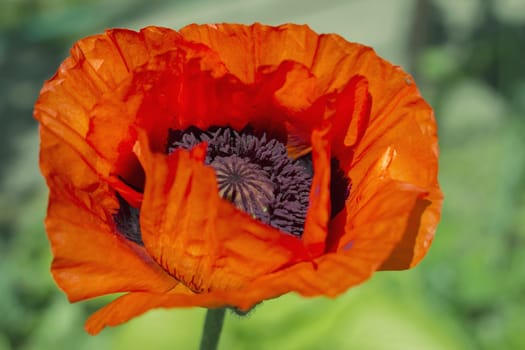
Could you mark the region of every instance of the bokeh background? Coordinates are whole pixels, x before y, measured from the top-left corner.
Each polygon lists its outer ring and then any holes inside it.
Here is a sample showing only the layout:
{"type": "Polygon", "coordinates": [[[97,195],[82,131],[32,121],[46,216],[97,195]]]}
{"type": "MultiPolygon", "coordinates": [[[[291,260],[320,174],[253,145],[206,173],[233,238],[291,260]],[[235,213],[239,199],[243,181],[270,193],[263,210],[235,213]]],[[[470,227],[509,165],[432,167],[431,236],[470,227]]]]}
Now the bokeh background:
{"type": "Polygon", "coordinates": [[[83,324],[88,314],[107,302],[107,298],[71,305],[55,285],[49,273],[51,254],[42,223],[45,214],[47,190],[37,167],[38,141],[37,123],[32,119],[32,106],[45,79],[50,78],[76,39],[114,27],[140,28],[152,24],[178,28],[192,22],[260,22],[272,24],[287,22],[306,23],[319,32],[336,32],[350,40],[369,44],[382,56],[413,73],[423,95],[435,108],[440,134],[440,180],[446,197],[441,224],[428,256],[415,270],[378,273],[368,282],[335,299],[304,299],[291,294],[263,304],[245,318],[228,314],[221,343],[221,349],[388,349],[525,349],[525,0],[516,0],[202,0],[111,0],[0,0],[0,349],[117,349],[196,349],[205,312],[201,309],[155,310],[120,327],[104,330],[97,338],[83,332],[83,324]]]}

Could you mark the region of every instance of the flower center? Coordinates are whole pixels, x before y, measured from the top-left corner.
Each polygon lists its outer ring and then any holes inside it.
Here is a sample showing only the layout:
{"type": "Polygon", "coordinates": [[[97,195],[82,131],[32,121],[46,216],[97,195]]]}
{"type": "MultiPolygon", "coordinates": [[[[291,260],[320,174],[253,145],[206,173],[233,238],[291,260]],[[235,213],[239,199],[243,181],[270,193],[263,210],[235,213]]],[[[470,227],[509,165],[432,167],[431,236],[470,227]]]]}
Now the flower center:
{"type": "MultiPolygon", "coordinates": [[[[285,145],[277,139],[270,138],[264,133],[258,136],[248,128],[238,132],[230,128],[213,127],[204,131],[193,126],[185,130],[169,130],[166,151],[169,154],[180,148],[191,149],[204,141],[208,144],[205,162],[215,170],[219,196],[233,203],[236,207],[262,222],[283,231],[300,237],[303,231],[309,202],[309,194],[313,176],[311,155],[308,155],[295,160],[288,157],[285,145]]],[[[128,240],[143,245],[139,221],[140,209],[133,207],[117,193],[117,198],[120,205],[118,212],[113,217],[117,231],[128,240]]],[[[339,167],[339,163],[336,158],[332,158],[331,165],[330,193],[331,197],[331,219],[342,210],[351,188],[350,181],[339,167]]]]}
{"type": "Polygon", "coordinates": [[[262,168],[256,164],[250,163],[248,159],[239,158],[236,154],[225,157],[216,157],[210,164],[215,170],[217,179],[219,192],[220,196],[232,202],[237,207],[257,218],[261,220],[267,217],[268,209],[269,205],[274,201],[274,186],[262,168]]]}
{"type": "Polygon", "coordinates": [[[205,131],[192,127],[182,131],[169,130],[167,154],[179,148],[190,149],[203,142],[208,143],[205,163],[214,168],[217,177],[218,191],[222,198],[229,200],[237,207],[255,218],[274,227],[300,237],[303,231],[309,202],[309,193],[313,175],[311,168],[302,161],[289,158],[284,144],[276,139],[267,137],[266,132],[258,136],[248,128],[238,132],[229,127],[223,128],[213,127],[205,131]]]}

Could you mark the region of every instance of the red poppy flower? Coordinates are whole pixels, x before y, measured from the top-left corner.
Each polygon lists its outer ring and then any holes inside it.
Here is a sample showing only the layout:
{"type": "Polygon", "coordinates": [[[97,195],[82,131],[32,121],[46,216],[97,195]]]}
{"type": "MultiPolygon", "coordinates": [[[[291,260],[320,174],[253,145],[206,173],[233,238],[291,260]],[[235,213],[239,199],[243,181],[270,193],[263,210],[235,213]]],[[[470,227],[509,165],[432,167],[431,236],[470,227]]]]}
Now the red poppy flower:
{"type": "Polygon", "coordinates": [[[150,26],[140,31],[113,30],[78,41],[55,75],[43,85],[34,113],[41,126],[40,166],[50,190],[46,227],[54,257],[51,273],[72,302],[111,293],[126,293],[91,316],[85,328],[94,335],[107,325],[117,325],[152,308],[192,306],[214,307],[229,306],[247,310],[260,301],[293,291],[305,296],[325,295],[333,297],[370,277],[378,269],[406,269],[418,263],[427,252],[439,219],[442,196],[437,181],[438,154],[436,128],[431,108],[421,97],[410,75],[380,58],[368,47],[348,42],[334,34],[318,35],[306,26],[222,25],[190,25],[178,31],[150,26]]]}

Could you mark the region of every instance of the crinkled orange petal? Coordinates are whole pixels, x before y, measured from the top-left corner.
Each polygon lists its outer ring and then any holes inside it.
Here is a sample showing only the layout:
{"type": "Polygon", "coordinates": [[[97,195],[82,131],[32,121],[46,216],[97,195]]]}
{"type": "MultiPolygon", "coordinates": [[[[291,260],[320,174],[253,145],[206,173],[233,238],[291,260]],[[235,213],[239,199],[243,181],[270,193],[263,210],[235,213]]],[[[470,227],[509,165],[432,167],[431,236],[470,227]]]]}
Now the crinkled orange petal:
{"type": "Polygon", "coordinates": [[[105,326],[115,326],[128,321],[132,318],[144,313],[155,308],[164,308],[187,307],[199,306],[203,307],[214,308],[221,307],[225,305],[235,305],[236,300],[241,296],[239,291],[231,292],[220,291],[209,293],[194,294],[185,290],[179,286],[169,293],[162,293],[133,292],[122,296],[102,308],[90,316],[86,323],[85,327],[88,332],[93,335],[98,334],[105,326]]]}
{"type": "Polygon", "coordinates": [[[324,76],[333,77],[326,81],[327,89],[339,89],[345,82],[344,76],[360,75],[367,77],[369,90],[373,102],[366,132],[355,148],[352,164],[347,168],[351,169],[349,173],[352,180],[359,181],[365,171],[379,154],[390,145],[394,145],[397,153],[395,167],[391,169],[392,175],[396,180],[413,184],[428,191],[428,195],[424,199],[431,203],[420,211],[421,219],[419,227],[412,225],[411,230],[407,230],[396,251],[408,254],[411,258],[392,258],[381,268],[388,269],[398,269],[407,268],[418,263],[425,254],[432,240],[440,215],[442,196],[437,180],[438,156],[436,125],[431,108],[421,97],[410,75],[378,57],[372,49],[358,45],[351,45],[341,37],[329,34],[320,38],[317,57],[319,64],[312,67],[312,72],[322,80],[324,76]]]}
{"type": "Polygon", "coordinates": [[[298,62],[308,67],[314,56],[318,35],[306,26],[287,24],[276,27],[267,26],[256,23],[250,26],[234,24],[199,25],[193,24],[183,28],[179,31],[185,39],[205,44],[217,52],[229,71],[243,81],[249,83],[253,81],[260,66],[276,66],[286,60],[298,62]]]}
{"type": "MultiPolygon", "coordinates": [[[[122,158],[128,155],[137,137],[131,132],[138,120],[139,109],[143,108],[144,98],[150,91],[167,81],[176,84],[182,85],[197,96],[197,91],[184,84],[193,83],[194,74],[200,74],[204,72],[212,76],[224,74],[224,69],[214,53],[202,45],[190,44],[183,41],[178,33],[164,28],[161,36],[155,37],[155,41],[166,39],[171,41],[171,45],[160,51],[151,52],[139,61],[140,65],[131,67],[128,74],[112,92],[103,96],[100,102],[92,111],[90,129],[87,138],[105,158],[117,163],[117,167],[128,159],[122,158]]],[[[155,28],[150,27],[143,30],[139,33],[124,31],[107,31],[107,36],[113,39],[126,34],[128,40],[125,44],[134,39],[134,45],[124,45],[118,46],[121,53],[126,56],[132,55],[139,44],[142,51],[148,52],[148,46],[152,45],[151,32],[155,32],[155,28]]],[[[171,102],[184,105],[182,101],[191,102],[180,94],[169,93],[158,98],[168,98],[171,102]]],[[[164,118],[164,124],[171,122],[172,126],[176,126],[173,120],[176,116],[170,114],[169,118],[164,118]]],[[[162,120],[158,116],[151,114],[145,118],[157,120],[162,120]]],[[[164,101],[158,100],[153,103],[161,103],[164,101]]],[[[201,103],[196,107],[206,105],[201,103]]],[[[194,95],[187,96],[195,99],[194,95]]]]}
{"type": "MultiPolygon", "coordinates": [[[[88,37],[76,43],[71,50],[71,56],[63,62],[56,74],[44,84],[35,107],[35,116],[43,125],[58,131],[63,128],[69,128],[84,140],[89,130],[92,110],[105,94],[112,92],[129,75],[128,68],[129,63],[124,60],[116,41],[109,37],[109,33],[88,37]]],[[[76,149],[80,147],[76,145],[72,146],[76,149]]],[[[128,33],[138,34],[127,30],[128,33]]],[[[115,114],[116,119],[120,116],[115,114]]]]}
{"type": "Polygon", "coordinates": [[[329,139],[331,130],[328,126],[323,129],[314,129],[311,140],[312,148],[313,176],[310,192],[309,205],[305,222],[303,234],[301,238],[304,244],[312,256],[316,257],[324,253],[328,231],[328,225],[330,218],[330,148],[329,139]]]}
{"type": "Polygon", "coordinates": [[[85,328],[88,333],[95,335],[99,333],[105,326],[116,326],[128,321],[132,318],[142,314],[150,309],[162,307],[177,307],[186,306],[185,300],[189,297],[184,295],[176,296],[169,294],[159,294],[140,292],[133,292],[120,297],[110,303],[90,316],[86,323],[85,328]],[[173,302],[179,300],[179,305],[173,302]]]}
{"type": "MultiPolygon", "coordinates": [[[[221,65],[213,70],[202,68],[196,61],[191,61],[186,64],[178,57],[180,53],[174,51],[158,57],[147,67],[142,71],[137,73],[132,84],[144,90],[135,92],[145,97],[136,116],[139,125],[148,131],[155,151],[164,151],[169,128],[183,130],[193,125],[204,130],[214,125],[228,125],[239,130],[246,126],[252,120],[261,120],[262,115],[272,116],[271,87],[265,86],[269,93],[265,94],[260,92],[260,86],[248,86],[239,81],[236,77],[226,73],[221,65]],[[169,64],[172,60],[176,63],[169,64]]],[[[262,77],[265,82],[269,79],[262,77]]]]}
{"type": "Polygon", "coordinates": [[[190,25],[179,32],[150,26],[139,33],[116,29],[80,41],[54,77],[44,85],[34,113],[42,125],[43,145],[41,168],[51,188],[50,207],[46,223],[55,256],[53,274],[72,301],[118,291],[130,292],[92,315],[86,326],[90,333],[97,333],[106,325],[117,325],[153,307],[200,306],[234,306],[247,310],[259,301],[294,291],[306,296],[321,295],[334,296],[367,279],[376,269],[400,269],[414,266],[427,252],[439,219],[442,196],[437,181],[437,140],[434,116],[407,73],[376,56],[371,48],[348,42],[334,34],[318,35],[307,27],[288,24],[277,27],[218,24],[214,25],[190,25]],[[248,124],[286,141],[289,155],[296,158],[312,151],[314,173],[308,214],[302,239],[286,235],[253,219],[219,197],[213,169],[204,165],[205,145],[165,155],[168,128],[183,129],[191,125],[204,129],[213,125],[229,125],[238,130],[248,124]],[[125,240],[115,230],[111,210],[116,210],[115,189],[134,207],[141,206],[140,220],[145,249],[125,240]],[[330,220],[330,158],[335,155],[353,187],[342,211],[330,220]],[[111,257],[96,252],[115,252],[111,257]],[[145,186],[144,197],[138,190],[145,186]]]}
{"type": "MultiPolygon", "coordinates": [[[[127,152],[126,146],[132,145],[134,141],[130,139],[130,125],[134,123],[136,109],[140,102],[140,98],[128,98],[125,84],[139,67],[147,63],[151,58],[182,46],[183,41],[177,31],[155,27],[149,27],[137,32],[119,29],[110,30],[103,34],[91,36],[77,42],[71,50],[71,57],[65,60],[55,75],[44,84],[34,110],[35,117],[40,123],[63,137],[102,178],[113,184],[130,203],[140,204],[141,196],[125,183],[117,170],[124,168],[124,172],[129,171],[131,160],[120,157],[127,152]]],[[[208,51],[203,45],[197,49],[192,52],[208,51]]]]}
{"type": "Polygon", "coordinates": [[[101,183],[95,174],[89,167],[78,160],[78,154],[61,139],[41,128],[41,168],[46,175],[50,193],[48,213],[46,220],[46,228],[53,252],[52,273],[59,286],[65,291],[72,302],[111,293],[135,290],[165,292],[173,288],[178,283],[156,264],[146,253],[144,249],[121,238],[115,230],[111,215],[108,210],[119,207],[115,197],[111,196],[107,184],[101,183]]]}
{"type": "Polygon", "coordinates": [[[231,74],[218,71],[203,70],[200,66],[194,64],[171,70],[157,69],[162,66],[161,62],[177,59],[171,53],[158,57],[159,62],[150,69],[138,73],[131,85],[138,86],[147,86],[151,80],[157,82],[148,90],[138,92],[145,96],[137,115],[138,123],[151,135],[150,139],[158,144],[153,146],[155,150],[160,151],[164,148],[168,128],[184,130],[192,125],[204,130],[217,125],[227,125],[239,130],[249,125],[257,130],[261,130],[284,139],[291,135],[299,137],[303,144],[308,143],[312,129],[322,121],[324,114],[323,106],[317,102],[321,97],[317,92],[315,78],[310,75],[304,66],[289,62],[284,62],[277,66],[266,67],[257,72],[256,81],[247,85],[231,74]]]}
{"type": "Polygon", "coordinates": [[[389,148],[367,172],[361,183],[355,189],[348,200],[350,203],[344,235],[330,246],[331,253],[327,253],[315,260],[314,264],[305,262],[263,277],[259,279],[249,286],[250,292],[261,297],[270,290],[275,292],[275,296],[291,290],[306,296],[322,295],[335,296],[370,277],[390,254],[401,238],[410,219],[410,214],[418,199],[426,194],[424,190],[410,184],[399,182],[391,177],[390,171],[397,160],[396,152],[389,148]]]}
{"type": "MultiPolygon", "coordinates": [[[[53,111],[56,122],[52,124],[54,129],[72,126],[82,139],[86,139],[89,146],[73,144],[81,153],[87,146],[95,150],[85,153],[87,161],[104,177],[114,174],[113,178],[108,179],[131,204],[138,205],[141,199],[139,194],[132,191],[141,180],[128,179],[136,164],[135,159],[126,157],[134,142],[131,127],[140,108],[145,91],[153,80],[157,86],[161,75],[171,75],[173,81],[181,80],[185,90],[167,92],[167,96],[179,96],[177,100],[171,99],[178,107],[185,106],[192,107],[187,111],[171,111],[169,118],[148,115],[156,120],[171,121],[174,115],[192,122],[171,123],[173,128],[180,124],[182,129],[203,120],[208,122],[212,119],[235,124],[234,114],[243,123],[261,124],[263,120],[265,129],[281,124],[280,119],[287,114],[272,109],[274,92],[268,90],[272,85],[263,77],[269,75],[259,65],[253,72],[253,78],[258,81],[258,86],[248,87],[222,86],[228,83],[228,79],[218,83],[208,80],[196,79],[190,70],[192,64],[197,74],[217,69],[222,64],[214,57],[215,53],[204,46],[185,42],[177,32],[165,28],[149,27],[137,33],[129,30],[111,30],[79,41],[72,50],[72,57],[64,63],[56,76],[46,83],[35,109],[35,117],[46,125],[45,111],[53,111]],[[210,113],[216,100],[225,113],[224,117],[220,118],[221,113],[210,113]],[[210,63],[194,66],[192,59],[209,57],[210,63]],[[142,71],[159,72],[159,76],[146,75],[144,79],[135,79],[142,71]],[[242,96],[231,96],[228,100],[221,96],[237,90],[242,96]],[[86,96],[70,96],[71,92],[84,91],[91,92],[86,96]],[[170,54],[170,52],[181,52],[172,59],[156,57],[170,54]],[[189,65],[186,69],[174,68],[173,64],[178,65],[189,65]],[[97,158],[86,154],[99,153],[97,158]],[[106,169],[110,163],[114,169],[106,169]],[[248,104],[239,107],[239,102],[248,104]],[[207,107],[199,112],[198,107],[207,107]],[[179,92],[185,92],[184,99],[179,92]],[[79,109],[82,113],[76,112],[73,108],[79,109]],[[106,164],[98,170],[99,164],[106,164]],[[210,89],[213,84],[217,89],[210,89]],[[138,86],[140,91],[133,91],[138,86]]],[[[274,85],[276,101],[288,110],[306,108],[317,96],[312,92],[303,89],[316,89],[315,84],[311,78],[303,79],[305,71],[300,76],[286,77],[286,88],[274,85]]],[[[277,76],[301,71],[287,65],[280,68],[277,76]]],[[[267,61],[276,67],[283,63],[275,58],[267,61]]],[[[307,143],[309,132],[302,135],[302,141],[307,143]]],[[[266,31],[264,26],[258,26],[261,32],[266,31]]],[[[223,73],[216,73],[211,74],[216,78],[223,73]]],[[[239,78],[233,70],[235,80],[239,78]]],[[[153,104],[163,103],[157,100],[153,104]]],[[[282,56],[289,59],[294,57],[282,56]]]]}
{"type": "Polygon", "coordinates": [[[372,98],[368,89],[368,82],[366,78],[362,76],[357,75],[352,77],[337,97],[336,101],[335,112],[331,119],[333,134],[332,142],[334,154],[343,164],[349,153],[353,153],[351,148],[359,142],[366,131],[369,121],[372,102],[372,98]]]}
{"type": "MultiPolygon", "coordinates": [[[[369,278],[389,255],[402,236],[404,229],[410,220],[410,212],[420,197],[426,192],[412,185],[399,182],[391,178],[389,172],[396,159],[395,151],[389,148],[372,168],[368,170],[360,186],[351,197],[352,211],[348,216],[352,219],[347,223],[350,234],[337,243],[333,253],[326,254],[313,261],[300,262],[268,274],[263,275],[238,289],[225,291],[214,291],[195,294],[182,290],[175,290],[166,294],[144,293],[131,293],[121,297],[92,315],[85,325],[89,333],[96,334],[105,326],[115,326],[153,308],[165,308],[195,306],[211,307],[234,306],[245,310],[262,300],[279,296],[288,292],[294,291],[306,296],[325,295],[333,297],[369,278]]],[[[252,258],[259,259],[258,253],[254,253],[252,258]]],[[[264,254],[259,250],[259,256],[264,254]]]]}
{"type": "MultiPolygon", "coordinates": [[[[276,27],[266,26],[257,23],[251,26],[228,24],[206,25],[189,25],[180,30],[181,35],[187,40],[193,41],[207,45],[216,52],[229,71],[243,82],[250,83],[257,81],[260,73],[270,67],[276,67],[286,62],[302,69],[290,70],[284,86],[270,96],[274,97],[276,102],[287,112],[283,115],[287,123],[288,136],[290,139],[288,147],[290,155],[296,158],[307,153],[310,149],[306,144],[313,126],[319,122],[318,112],[312,113],[313,109],[320,107],[327,108],[320,103],[316,107],[315,104],[324,93],[335,92],[323,90],[324,86],[320,86],[316,77],[309,70],[316,57],[315,48],[320,37],[307,26],[302,26],[287,24],[276,27]]],[[[268,115],[262,119],[269,119],[268,115]]],[[[351,76],[345,77],[348,81],[351,76]]]]}
{"type": "Polygon", "coordinates": [[[277,270],[285,266],[307,257],[301,241],[292,235],[287,235],[250,217],[219,197],[213,169],[203,164],[206,149],[201,146],[191,151],[178,150],[171,154],[149,153],[147,140],[143,139],[140,145],[139,156],[146,173],[146,184],[140,218],[143,239],[146,249],[155,260],[165,269],[195,291],[230,290],[239,288],[258,276],[277,270]],[[254,252],[265,252],[258,255],[254,252]]]}
{"type": "MultiPolygon", "coordinates": [[[[399,251],[409,253],[412,257],[408,263],[393,258],[384,268],[398,269],[413,266],[423,257],[431,241],[439,219],[442,196],[437,181],[437,142],[435,121],[430,108],[420,96],[412,78],[400,69],[379,58],[371,48],[358,44],[350,43],[336,34],[318,35],[305,26],[285,25],[277,27],[268,27],[257,24],[249,26],[221,24],[223,25],[190,25],[180,30],[183,37],[209,46],[218,53],[228,69],[245,81],[252,81],[259,66],[279,64],[282,60],[293,60],[309,68],[320,84],[320,90],[327,93],[341,90],[354,75],[364,76],[368,81],[368,90],[373,99],[366,133],[356,146],[353,164],[346,166],[347,170],[352,169],[350,176],[357,181],[385,148],[394,143],[400,158],[405,158],[407,167],[403,166],[403,176],[398,179],[429,190],[428,199],[431,203],[423,210],[421,224],[415,238],[412,232],[407,232],[406,239],[401,242],[399,251]],[[246,52],[246,55],[237,55],[236,52],[246,52]]],[[[356,135],[348,134],[346,141],[349,142],[356,135]]]]}

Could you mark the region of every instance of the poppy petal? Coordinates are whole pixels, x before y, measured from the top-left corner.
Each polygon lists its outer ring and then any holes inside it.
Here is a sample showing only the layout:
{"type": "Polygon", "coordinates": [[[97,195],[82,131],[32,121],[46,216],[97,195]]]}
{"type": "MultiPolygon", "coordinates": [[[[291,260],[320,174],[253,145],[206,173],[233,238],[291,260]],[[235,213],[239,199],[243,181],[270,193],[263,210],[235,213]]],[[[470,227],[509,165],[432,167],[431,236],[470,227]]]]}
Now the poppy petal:
{"type": "Polygon", "coordinates": [[[320,130],[314,130],[312,134],[312,148],[313,176],[310,194],[310,201],[302,237],[304,243],[313,258],[320,255],[324,252],[328,230],[328,224],[330,217],[330,147],[329,138],[331,130],[328,126],[320,130]]]}
{"type": "MultiPolygon", "coordinates": [[[[170,70],[152,68],[138,73],[131,85],[138,86],[147,86],[149,81],[156,81],[150,90],[137,92],[145,97],[137,113],[138,123],[150,133],[152,141],[159,143],[153,148],[159,151],[163,148],[166,130],[170,128],[182,130],[192,126],[205,130],[212,126],[227,125],[239,130],[249,125],[257,130],[261,130],[285,140],[291,130],[305,143],[309,143],[311,130],[323,120],[324,108],[318,101],[320,97],[317,91],[315,79],[304,66],[289,62],[284,62],[277,66],[267,66],[259,70],[253,83],[245,84],[235,76],[217,69],[213,71],[203,69],[192,61],[189,65],[175,69],[170,66],[170,70]]],[[[157,57],[158,61],[153,67],[163,66],[165,61],[179,60],[169,54],[157,57]]]]}
{"type": "Polygon", "coordinates": [[[336,102],[335,112],[331,119],[333,131],[333,155],[338,158],[341,163],[345,163],[347,158],[353,154],[351,147],[357,144],[363,136],[367,128],[369,122],[372,99],[368,89],[368,82],[365,77],[357,75],[352,78],[346,85],[337,97],[336,102]]]}
{"type": "Polygon", "coordinates": [[[305,296],[327,295],[333,297],[369,278],[389,254],[399,240],[407,223],[411,208],[424,191],[411,185],[397,182],[389,177],[389,168],[395,161],[395,152],[390,148],[379,161],[368,171],[362,187],[351,200],[354,204],[353,222],[349,223],[351,235],[345,237],[345,241],[338,242],[337,251],[324,255],[313,261],[298,263],[259,277],[240,289],[225,291],[211,291],[207,293],[196,294],[174,291],[167,294],[141,293],[131,293],[121,297],[92,315],[86,325],[87,331],[95,335],[105,326],[115,326],[153,308],[164,308],[198,306],[207,307],[235,306],[246,311],[259,301],[276,297],[293,290],[305,296]],[[362,213],[367,219],[357,219],[362,213]]]}
{"type": "Polygon", "coordinates": [[[51,190],[46,227],[54,255],[52,273],[71,301],[117,292],[129,292],[95,313],[85,326],[90,333],[97,333],[106,325],[117,325],[151,308],[189,306],[250,308],[262,300],[293,291],[306,296],[323,295],[334,296],[370,277],[377,269],[400,269],[414,266],[426,253],[439,220],[442,197],[437,180],[437,137],[434,116],[408,74],[378,57],[370,47],[351,43],[334,34],[318,35],[306,26],[288,24],[277,27],[220,24],[187,26],[179,32],[153,26],[140,31],[112,30],[77,42],[55,76],[45,83],[33,112],[41,124],[41,168],[51,190]],[[289,156],[295,159],[311,152],[313,172],[307,215],[302,238],[286,234],[253,218],[219,196],[214,169],[204,164],[206,145],[202,143],[190,150],[178,149],[167,155],[166,146],[169,129],[182,130],[192,126],[205,130],[212,126],[228,126],[240,131],[247,125],[286,144],[289,156]],[[143,247],[125,239],[118,232],[113,217],[119,206],[116,191],[129,205],[140,209],[140,225],[143,247]],[[331,162],[335,158],[352,187],[341,211],[331,219],[331,162]]]}
{"type": "MultiPolygon", "coordinates": [[[[85,161],[104,179],[113,184],[130,203],[136,204],[140,203],[140,195],[122,181],[118,170],[123,169],[128,174],[133,161],[122,157],[134,141],[129,133],[141,98],[127,96],[128,83],[134,71],[154,57],[171,50],[179,49],[184,46],[180,35],[175,31],[157,27],[149,27],[137,32],[119,29],[110,30],[103,34],[88,37],[77,42],[71,50],[71,56],[63,62],[56,74],[44,84],[34,110],[35,117],[42,124],[58,134],[65,134],[64,141],[70,143],[82,156],[85,161]],[[108,129],[111,134],[108,138],[108,129]]],[[[202,45],[199,49],[193,48],[193,52],[207,51],[202,45]]]]}
{"type": "Polygon", "coordinates": [[[205,152],[201,145],[190,152],[183,150],[178,150],[169,155],[149,152],[147,140],[143,137],[140,143],[139,157],[146,172],[146,183],[140,219],[143,239],[146,248],[153,258],[165,269],[195,291],[228,290],[238,288],[260,275],[276,270],[299,259],[304,259],[306,255],[301,241],[292,235],[284,235],[279,231],[254,219],[219,197],[213,168],[203,165],[205,152]],[[235,222],[235,229],[232,230],[231,222],[235,222]]]}
{"type": "MultiPolygon", "coordinates": [[[[97,335],[105,326],[115,326],[123,323],[154,308],[164,307],[170,301],[174,298],[171,294],[159,294],[139,292],[135,292],[126,294],[118,298],[91,315],[86,322],[85,327],[86,331],[92,335],[97,335]]],[[[177,306],[185,306],[183,303],[177,306]]]]}
{"type": "Polygon", "coordinates": [[[318,35],[312,31],[309,27],[290,24],[286,24],[276,27],[267,26],[256,23],[250,26],[231,24],[199,25],[194,24],[186,26],[180,30],[181,35],[187,40],[205,44],[218,54],[230,72],[243,81],[249,83],[254,81],[259,67],[264,66],[277,66],[285,61],[294,61],[309,67],[316,51],[311,49],[316,46],[318,35]]]}
{"type": "Polygon", "coordinates": [[[431,242],[440,216],[442,197],[437,180],[438,156],[436,125],[432,110],[422,98],[410,75],[378,57],[371,48],[355,44],[349,45],[347,41],[336,35],[326,35],[320,37],[316,60],[323,63],[312,65],[312,72],[319,77],[319,81],[326,84],[326,90],[339,89],[347,83],[345,77],[358,75],[367,77],[368,89],[373,101],[366,131],[354,148],[352,163],[343,165],[346,170],[351,170],[350,177],[357,182],[378,156],[391,145],[395,145],[397,161],[391,171],[393,177],[399,181],[413,184],[426,190],[429,194],[423,199],[425,204],[419,204],[420,226],[414,225],[406,231],[396,255],[382,268],[389,269],[402,269],[416,265],[424,256],[431,242]],[[400,254],[409,255],[409,259],[400,259],[400,254]],[[328,81],[321,77],[331,77],[328,81]]]}
{"type": "Polygon", "coordinates": [[[121,238],[115,230],[113,222],[107,222],[111,215],[107,209],[118,207],[116,199],[109,195],[107,185],[102,184],[89,167],[78,160],[78,154],[63,141],[42,128],[41,159],[42,169],[47,175],[48,186],[51,188],[46,226],[54,257],[52,265],[52,273],[59,286],[67,293],[69,300],[75,301],[115,292],[135,290],[168,291],[178,283],[164,271],[145,253],[144,249],[121,238]],[[100,252],[112,252],[107,254],[100,252]]]}
{"type": "Polygon", "coordinates": [[[89,317],[85,325],[86,332],[96,336],[105,326],[116,326],[125,322],[152,309],[159,308],[192,307],[198,306],[212,308],[221,307],[228,304],[233,305],[232,294],[225,292],[219,292],[196,294],[184,290],[185,286],[179,285],[172,291],[164,294],[144,292],[133,292],[123,295],[97,311],[89,317]]]}
{"type": "Polygon", "coordinates": [[[275,297],[279,291],[284,292],[288,290],[296,291],[305,296],[324,295],[335,296],[370,277],[390,254],[401,238],[410,219],[410,214],[418,199],[426,194],[425,190],[397,181],[391,177],[390,170],[397,160],[395,150],[389,149],[369,170],[349,199],[350,204],[346,209],[350,212],[339,216],[349,218],[343,228],[339,225],[330,228],[331,234],[340,231],[339,239],[329,247],[331,252],[320,257],[313,263],[303,262],[269,275],[262,277],[249,286],[249,290],[262,290],[261,294],[270,291],[275,292],[275,297]]]}
{"type": "Polygon", "coordinates": [[[366,132],[360,142],[356,144],[353,164],[352,177],[359,177],[388,146],[395,144],[398,157],[407,158],[396,177],[400,180],[415,184],[421,188],[436,186],[437,146],[436,126],[431,107],[421,97],[410,75],[378,57],[371,48],[355,44],[350,45],[345,40],[335,35],[321,36],[317,59],[325,63],[321,66],[313,66],[313,73],[320,77],[331,76],[336,80],[326,81],[328,90],[339,89],[347,84],[345,77],[362,76],[367,77],[368,89],[373,101],[366,132]],[[333,74],[336,70],[339,74],[333,74]]]}
{"type": "MultiPolygon", "coordinates": [[[[97,150],[107,159],[117,163],[117,168],[120,163],[127,160],[121,158],[129,155],[136,138],[132,131],[135,123],[140,122],[139,111],[143,106],[145,96],[151,94],[151,90],[167,81],[178,86],[184,86],[192,91],[197,92],[191,87],[184,84],[193,83],[196,74],[214,76],[224,74],[224,70],[213,52],[204,46],[185,43],[175,31],[163,30],[159,35],[154,28],[147,28],[139,33],[124,31],[108,31],[104,39],[117,43],[117,38],[127,35],[125,43],[133,40],[135,45],[116,45],[123,56],[133,56],[135,51],[144,51],[148,52],[147,48],[165,39],[172,44],[165,47],[151,52],[138,61],[140,65],[129,67],[130,72],[111,93],[104,95],[98,105],[93,109],[91,117],[90,131],[87,138],[90,143],[97,146],[97,150]]],[[[177,93],[182,91],[168,91],[167,96],[177,102],[186,101],[186,97],[194,97],[193,95],[181,96],[177,93]]],[[[170,121],[174,128],[173,115],[165,119],[163,125],[170,121]]],[[[143,118],[161,120],[158,116],[149,114],[143,118]]],[[[164,91],[156,97],[167,98],[164,91]]],[[[158,103],[163,101],[157,100],[153,103],[158,103]]],[[[194,114],[195,119],[200,117],[194,114]]]]}

